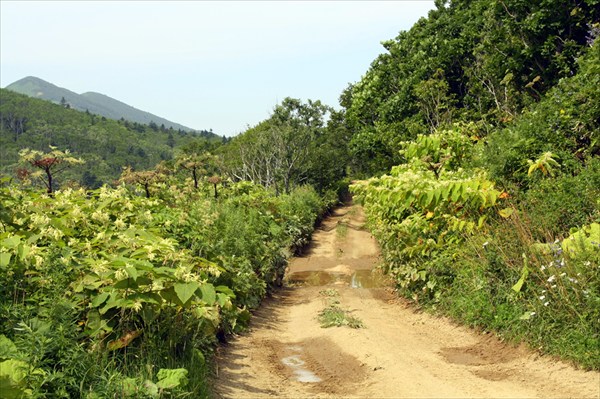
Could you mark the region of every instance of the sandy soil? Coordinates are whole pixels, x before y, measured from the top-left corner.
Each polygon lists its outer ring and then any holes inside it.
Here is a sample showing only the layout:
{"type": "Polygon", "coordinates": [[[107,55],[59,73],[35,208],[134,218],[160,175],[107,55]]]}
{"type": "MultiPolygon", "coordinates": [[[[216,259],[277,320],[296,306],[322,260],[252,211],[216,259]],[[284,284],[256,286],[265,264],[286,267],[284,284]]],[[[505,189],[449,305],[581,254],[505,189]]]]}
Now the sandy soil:
{"type": "Polygon", "coordinates": [[[362,229],[364,217],[360,208],[348,206],[337,210],[313,235],[313,243],[305,255],[292,261],[287,272],[288,285],[268,299],[255,314],[249,331],[237,337],[219,350],[217,357],[217,371],[214,383],[216,397],[228,398],[329,398],[333,397],[370,398],[600,398],[600,373],[582,371],[550,358],[540,356],[522,347],[516,348],[504,344],[492,335],[482,335],[441,318],[418,312],[396,297],[380,275],[370,272],[378,263],[378,246],[368,232],[362,229]],[[343,327],[321,328],[317,319],[319,312],[329,305],[333,289],[338,293],[339,305],[364,322],[364,328],[354,329],[343,327]]]}

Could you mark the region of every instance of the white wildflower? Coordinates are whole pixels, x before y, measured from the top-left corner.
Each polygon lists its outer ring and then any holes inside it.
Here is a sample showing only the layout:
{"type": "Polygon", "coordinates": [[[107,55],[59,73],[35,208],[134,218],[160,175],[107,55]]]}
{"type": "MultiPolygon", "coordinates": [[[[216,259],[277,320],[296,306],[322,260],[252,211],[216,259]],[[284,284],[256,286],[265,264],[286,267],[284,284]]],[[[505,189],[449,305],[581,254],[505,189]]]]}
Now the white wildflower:
{"type": "Polygon", "coordinates": [[[58,241],[64,234],[60,230],[53,228],[49,228],[46,230],[46,234],[51,237],[55,240],[58,241]]]}
{"type": "Polygon", "coordinates": [[[147,221],[151,221],[153,220],[153,216],[150,210],[146,210],[143,215],[143,216],[147,221]]]}
{"type": "Polygon", "coordinates": [[[99,193],[99,198],[101,199],[105,199],[110,197],[109,188],[105,185],[104,185],[100,188],[99,193]]]}
{"type": "Polygon", "coordinates": [[[547,282],[550,282],[551,283],[555,281],[556,277],[555,275],[551,275],[547,280],[547,282]]]}
{"type": "Polygon", "coordinates": [[[212,266],[208,266],[207,268],[207,272],[211,275],[217,277],[219,277],[221,274],[221,270],[217,267],[212,266]]]}
{"type": "Polygon", "coordinates": [[[72,208],[71,215],[72,217],[76,219],[78,219],[82,218],[83,214],[82,210],[81,209],[78,205],[76,205],[72,208]]]}
{"type": "Polygon", "coordinates": [[[120,269],[116,271],[114,276],[116,280],[122,280],[128,277],[128,276],[127,272],[123,269],[120,269]]]}
{"type": "Polygon", "coordinates": [[[132,308],[136,313],[140,311],[142,308],[143,307],[141,301],[136,301],[132,306],[132,308]]]}
{"type": "Polygon", "coordinates": [[[96,211],[92,213],[91,218],[99,222],[105,222],[109,220],[109,218],[108,214],[98,210],[96,210],[96,211]]]}
{"type": "Polygon", "coordinates": [[[31,217],[32,227],[43,227],[47,225],[50,221],[50,218],[44,215],[37,214],[33,214],[31,217]]]}
{"type": "Polygon", "coordinates": [[[105,272],[109,269],[107,269],[108,262],[106,261],[101,261],[98,263],[96,263],[92,265],[92,271],[97,274],[100,274],[105,272]]]}
{"type": "Polygon", "coordinates": [[[126,224],[122,218],[117,218],[114,223],[115,227],[120,230],[124,229],[126,226],[126,224]]]}

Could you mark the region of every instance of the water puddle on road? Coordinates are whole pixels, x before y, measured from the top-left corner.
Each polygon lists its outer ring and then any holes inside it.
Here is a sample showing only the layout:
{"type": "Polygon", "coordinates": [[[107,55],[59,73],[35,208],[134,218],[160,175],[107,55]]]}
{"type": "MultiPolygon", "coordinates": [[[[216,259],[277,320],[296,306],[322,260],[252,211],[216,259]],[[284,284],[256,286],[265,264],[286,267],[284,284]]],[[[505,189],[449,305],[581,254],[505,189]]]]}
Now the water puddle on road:
{"type": "MultiPolygon", "coordinates": [[[[305,362],[298,353],[281,359],[281,362],[287,366],[292,369],[295,379],[300,382],[311,383],[315,383],[320,382],[323,380],[311,371],[303,367],[305,364],[305,362]]],[[[287,348],[297,352],[301,351],[301,348],[297,347],[291,347],[287,348]]]]}
{"type": "Polygon", "coordinates": [[[326,271],[307,271],[291,273],[287,278],[288,283],[295,284],[301,284],[311,286],[342,285],[346,285],[352,288],[378,288],[386,286],[385,281],[385,277],[378,270],[357,270],[350,273],[352,274],[326,271]]]}

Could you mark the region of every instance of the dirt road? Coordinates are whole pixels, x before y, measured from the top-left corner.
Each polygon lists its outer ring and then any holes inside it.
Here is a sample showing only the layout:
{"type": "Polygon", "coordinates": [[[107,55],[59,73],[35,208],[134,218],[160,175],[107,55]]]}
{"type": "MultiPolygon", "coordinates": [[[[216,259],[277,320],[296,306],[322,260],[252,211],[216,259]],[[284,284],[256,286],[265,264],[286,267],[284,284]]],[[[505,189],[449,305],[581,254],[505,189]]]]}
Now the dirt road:
{"type": "Polygon", "coordinates": [[[600,398],[600,373],[576,370],[568,365],[533,353],[525,349],[506,346],[493,336],[479,334],[444,319],[417,312],[395,297],[383,278],[370,270],[378,263],[378,246],[368,232],[362,229],[364,217],[360,208],[348,206],[337,210],[314,234],[312,246],[305,255],[292,261],[287,274],[288,286],[266,301],[254,317],[249,331],[233,340],[221,349],[217,357],[218,371],[214,384],[217,398],[305,398],[309,397],[396,398],[600,398]],[[321,328],[318,314],[333,303],[361,321],[364,328],[353,329],[348,326],[321,328]]]}

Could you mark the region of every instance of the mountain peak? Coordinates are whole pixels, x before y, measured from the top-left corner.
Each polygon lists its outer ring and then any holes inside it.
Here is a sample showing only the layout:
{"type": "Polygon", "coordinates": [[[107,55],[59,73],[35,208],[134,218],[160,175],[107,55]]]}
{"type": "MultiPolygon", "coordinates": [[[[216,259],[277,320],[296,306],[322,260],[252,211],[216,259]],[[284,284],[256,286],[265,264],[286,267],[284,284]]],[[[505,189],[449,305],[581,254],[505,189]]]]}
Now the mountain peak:
{"type": "Polygon", "coordinates": [[[176,130],[193,131],[195,130],[190,128],[134,107],[103,94],[94,92],[87,92],[82,94],[78,94],[67,89],[58,86],[34,76],[27,76],[7,86],[6,89],[32,97],[42,99],[56,103],[60,103],[64,100],[74,109],[81,111],[86,111],[112,119],[117,120],[122,118],[129,121],[145,124],[153,122],[159,125],[163,125],[167,128],[171,127],[176,130]]]}

